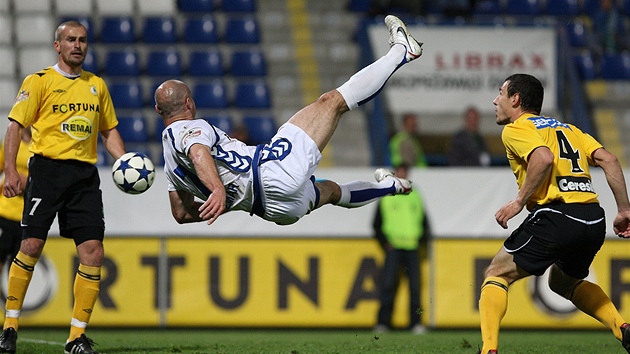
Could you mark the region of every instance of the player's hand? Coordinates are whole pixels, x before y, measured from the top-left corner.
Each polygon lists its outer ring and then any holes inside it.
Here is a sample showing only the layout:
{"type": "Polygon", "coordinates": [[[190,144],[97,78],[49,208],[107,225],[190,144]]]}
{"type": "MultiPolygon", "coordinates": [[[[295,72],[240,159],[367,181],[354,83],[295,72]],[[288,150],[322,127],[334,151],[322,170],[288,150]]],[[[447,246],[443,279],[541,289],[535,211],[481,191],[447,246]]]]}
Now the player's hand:
{"type": "Polygon", "coordinates": [[[207,220],[208,225],[212,224],[225,210],[225,191],[219,188],[211,193],[209,197],[199,208],[200,216],[203,220],[207,220]]]}
{"type": "Polygon", "coordinates": [[[23,187],[22,180],[18,172],[15,170],[8,169],[4,171],[5,173],[5,179],[3,188],[3,192],[4,196],[10,198],[19,195],[23,192],[23,187]]]}
{"type": "Polygon", "coordinates": [[[630,211],[626,212],[622,212],[618,213],[613,222],[613,229],[615,233],[618,237],[625,238],[630,238],[630,211]]]}
{"type": "Polygon", "coordinates": [[[498,210],[495,214],[495,219],[502,228],[507,229],[508,227],[507,223],[510,219],[519,214],[522,210],[524,206],[520,204],[513,200],[506,204],[498,210]]]}

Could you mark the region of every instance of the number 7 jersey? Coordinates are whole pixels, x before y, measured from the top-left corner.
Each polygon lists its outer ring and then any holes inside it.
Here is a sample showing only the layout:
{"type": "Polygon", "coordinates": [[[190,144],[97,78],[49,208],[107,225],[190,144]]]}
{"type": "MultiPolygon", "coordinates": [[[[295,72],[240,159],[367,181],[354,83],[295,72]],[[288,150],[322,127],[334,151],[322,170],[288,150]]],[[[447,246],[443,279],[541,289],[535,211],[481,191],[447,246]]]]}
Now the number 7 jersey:
{"type": "Polygon", "coordinates": [[[592,184],[589,166],[593,166],[592,153],[603,146],[599,142],[573,125],[561,122],[553,118],[528,114],[523,114],[515,121],[505,126],[502,135],[503,143],[506,149],[507,157],[520,189],[526,178],[529,155],[538,147],[545,146],[549,148],[554,156],[554,164],[548,180],[542,184],[527,203],[528,210],[537,204],[541,205],[556,201],[567,203],[598,203],[597,195],[592,184]]]}

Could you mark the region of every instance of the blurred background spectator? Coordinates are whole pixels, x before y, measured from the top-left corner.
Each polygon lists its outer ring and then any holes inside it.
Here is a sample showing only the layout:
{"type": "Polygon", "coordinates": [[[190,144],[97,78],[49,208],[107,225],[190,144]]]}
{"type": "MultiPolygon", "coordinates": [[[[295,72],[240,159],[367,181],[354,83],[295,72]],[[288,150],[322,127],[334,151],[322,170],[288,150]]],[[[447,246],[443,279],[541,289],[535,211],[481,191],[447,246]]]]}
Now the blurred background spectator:
{"type": "Polygon", "coordinates": [[[403,114],[402,123],[402,130],[393,135],[390,140],[389,145],[391,156],[391,165],[396,166],[403,164],[408,166],[423,167],[427,167],[427,160],[422,146],[420,140],[418,125],[418,118],[416,114],[412,113],[403,114]]]}
{"type": "Polygon", "coordinates": [[[480,114],[476,107],[468,107],[463,116],[463,127],[451,138],[448,154],[448,165],[453,166],[489,166],[491,161],[485,141],[479,130],[480,114]]]}

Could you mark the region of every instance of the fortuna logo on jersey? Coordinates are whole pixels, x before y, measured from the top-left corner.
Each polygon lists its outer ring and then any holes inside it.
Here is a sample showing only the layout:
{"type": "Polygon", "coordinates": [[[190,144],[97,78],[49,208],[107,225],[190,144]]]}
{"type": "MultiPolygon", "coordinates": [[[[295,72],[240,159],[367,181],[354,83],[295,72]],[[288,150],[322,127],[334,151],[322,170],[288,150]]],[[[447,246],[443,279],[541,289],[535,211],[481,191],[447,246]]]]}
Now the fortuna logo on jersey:
{"type": "Polygon", "coordinates": [[[556,179],[560,191],[565,192],[585,192],[596,193],[589,178],[583,177],[562,176],[558,176],[556,179]]]}
{"type": "Polygon", "coordinates": [[[530,117],[532,118],[528,118],[536,127],[537,129],[548,128],[565,127],[563,128],[571,129],[572,128],[568,125],[557,120],[552,118],[542,117],[530,117]]]}
{"type": "Polygon", "coordinates": [[[79,116],[75,116],[62,123],[61,124],[61,131],[67,134],[73,138],[77,140],[83,140],[87,139],[91,135],[93,127],[92,126],[92,122],[88,119],[84,117],[79,116]]]}

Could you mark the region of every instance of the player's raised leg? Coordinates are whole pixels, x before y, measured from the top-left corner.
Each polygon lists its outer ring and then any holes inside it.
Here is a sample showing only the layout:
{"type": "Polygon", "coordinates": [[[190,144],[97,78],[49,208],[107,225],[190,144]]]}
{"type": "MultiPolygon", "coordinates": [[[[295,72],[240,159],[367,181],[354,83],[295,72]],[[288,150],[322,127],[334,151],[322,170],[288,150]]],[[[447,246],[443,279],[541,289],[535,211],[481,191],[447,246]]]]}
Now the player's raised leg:
{"type": "Polygon", "coordinates": [[[378,94],[392,74],[403,65],[421,56],[422,52],[422,44],[417,41],[409,34],[405,25],[399,18],[390,15],[386,17],[385,22],[389,29],[390,35],[389,41],[390,49],[387,54],[355,74],[345,83],[335,90],[330,91],[324,94],[315,102],[302,109],[287,121],[297,126],[303,130],[314,140],[320,151],[326,146],[336,128],[341,115],[345,112],[369,101],[378,94]]]}

